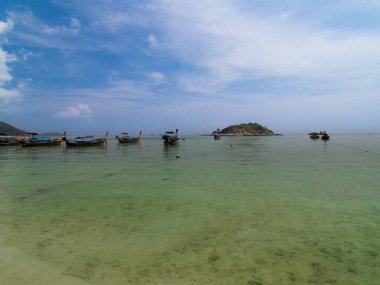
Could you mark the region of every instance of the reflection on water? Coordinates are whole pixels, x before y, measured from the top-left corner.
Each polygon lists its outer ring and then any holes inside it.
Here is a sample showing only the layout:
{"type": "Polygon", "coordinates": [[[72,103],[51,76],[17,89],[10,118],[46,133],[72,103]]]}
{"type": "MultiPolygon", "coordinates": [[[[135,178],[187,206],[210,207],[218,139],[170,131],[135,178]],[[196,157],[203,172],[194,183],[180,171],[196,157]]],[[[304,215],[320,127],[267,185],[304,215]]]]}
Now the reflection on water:
{"type": "Polygon", "coordinates": [[[184,147],[183,145],[177,144],[178,145],[173,145],[167,146],[163,145],[163,158],[167,160],[168,159],[179,159],[181,156],[181,151],[184,147]]]}
{"type": "Polygon", "coordinates": [[[334,136],[330,142],[312,141],[306,136],[280,137],[223,137],[219,142],[210,137],[189,138],[177,146],[164,147],[160,139],[143,140],[141,145],[119,145],[112,141],[102,148],[82,148],[68,149],[64,147],[40,148],[0,148],[0,180],[0,277],[4,284],[258,284],[377,284],[380,277],[378,256],[379,252],[379,198],[380,136],[334,136]]]}

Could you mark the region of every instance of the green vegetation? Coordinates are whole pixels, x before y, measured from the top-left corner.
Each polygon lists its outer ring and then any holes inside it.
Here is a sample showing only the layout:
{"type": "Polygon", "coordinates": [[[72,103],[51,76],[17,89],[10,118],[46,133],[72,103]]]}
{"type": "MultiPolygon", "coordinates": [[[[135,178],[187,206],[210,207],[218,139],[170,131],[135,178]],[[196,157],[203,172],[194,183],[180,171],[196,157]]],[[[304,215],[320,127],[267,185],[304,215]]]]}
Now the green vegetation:
{"type": "Polygon", "coordinates": [[[275,135],[274,132],[266,127],[256,123],[250,123],[252,122],[248,123],[245,123],[234,125],[229,126],[221,130],[214,131],[212,134],[216,134],[217,133],[221,135],[240,136],[268,136],[275,135]]]}

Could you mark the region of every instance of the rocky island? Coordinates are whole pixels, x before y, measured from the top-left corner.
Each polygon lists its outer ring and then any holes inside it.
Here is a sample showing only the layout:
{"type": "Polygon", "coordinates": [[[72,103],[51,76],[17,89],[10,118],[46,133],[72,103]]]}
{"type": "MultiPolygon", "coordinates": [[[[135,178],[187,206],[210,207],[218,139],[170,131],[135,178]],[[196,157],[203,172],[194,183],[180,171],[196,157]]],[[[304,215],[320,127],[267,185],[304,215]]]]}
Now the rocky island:
{"type": "Polygon", "coordinates": [[[271,136],[278,135],[280,134],[276,134],[271,130],[266,127],[261,125],[257,123],[253,123],[249,122],[251,123],[245,123],[234,125],[229,126],[220,130],[220,129],[217,130],[212,132],[212,135],[231,136],[271,136]]]}

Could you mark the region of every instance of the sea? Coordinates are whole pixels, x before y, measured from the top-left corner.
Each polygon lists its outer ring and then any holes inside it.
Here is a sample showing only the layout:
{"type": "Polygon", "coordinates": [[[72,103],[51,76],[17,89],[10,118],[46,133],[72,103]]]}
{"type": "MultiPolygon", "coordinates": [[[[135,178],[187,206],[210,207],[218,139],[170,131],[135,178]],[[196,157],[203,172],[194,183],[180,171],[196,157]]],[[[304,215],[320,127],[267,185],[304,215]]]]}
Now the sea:
{"type": "Polygon", "coordinates": [[[306,135],[291,135],[264,137],[223,137],[219,140],[204,136],[189,136],[177,146],[165,147],[159,137],[145,137],[139,145],[120,145],[111,138],[104,147],[75,148],[68,149],[64,146],[26,148],[15,146],[0,147],[0,281],[2,285],[157,284],[189,285],[194,284],[237,285],[320,284],[365,285],[380,284],[380,135],[332,135],[329,141],[312,140],[306,135]]]}

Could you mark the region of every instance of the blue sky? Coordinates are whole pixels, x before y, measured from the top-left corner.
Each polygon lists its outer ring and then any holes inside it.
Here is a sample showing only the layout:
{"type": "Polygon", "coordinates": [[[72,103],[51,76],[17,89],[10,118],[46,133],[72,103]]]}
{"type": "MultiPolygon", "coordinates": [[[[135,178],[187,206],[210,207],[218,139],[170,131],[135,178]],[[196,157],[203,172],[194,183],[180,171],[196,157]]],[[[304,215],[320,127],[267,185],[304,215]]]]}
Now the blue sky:
{"type": "Polygon", "coordinates": [[[239,0],[197,1],[173,0],[131,1],[93,0],[68,1],[50,0],[0,0],[0,120],[31,131],[66,131],[70,133],[137,132],[141,130],[146,134],[158,134],[167,129],[179,128],[183,134],[200,134],[241,122],[255,122],[265,125],[278,133],[306,133],[312,130],[326,130],[332,133],[357,133],[380,132],[380,0],[322,0],[318,1],[306,0],[239,0]]]}

